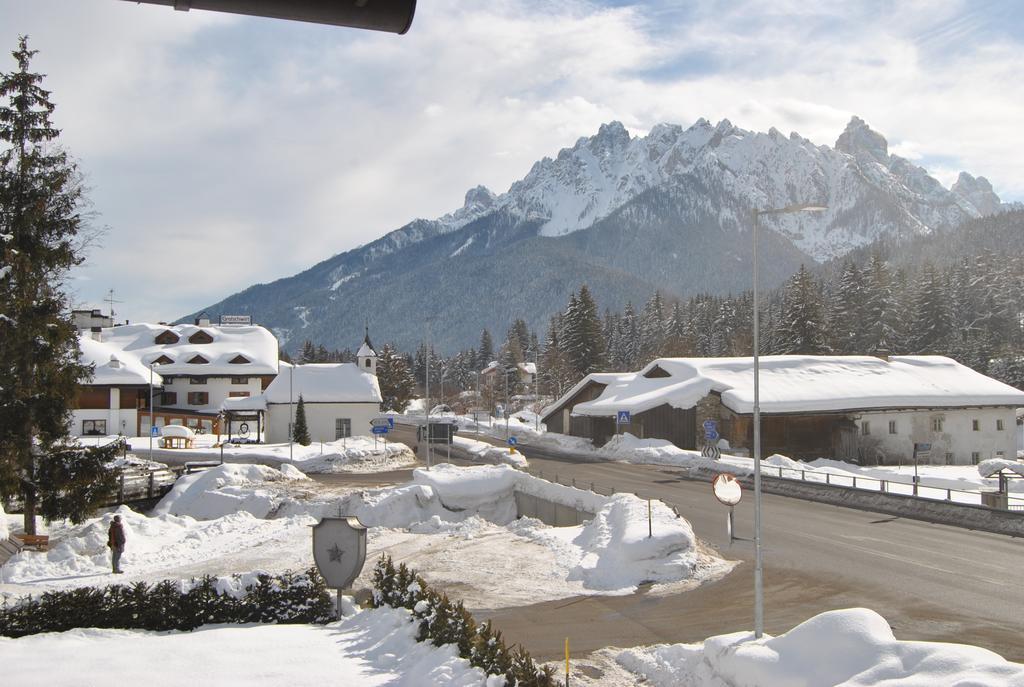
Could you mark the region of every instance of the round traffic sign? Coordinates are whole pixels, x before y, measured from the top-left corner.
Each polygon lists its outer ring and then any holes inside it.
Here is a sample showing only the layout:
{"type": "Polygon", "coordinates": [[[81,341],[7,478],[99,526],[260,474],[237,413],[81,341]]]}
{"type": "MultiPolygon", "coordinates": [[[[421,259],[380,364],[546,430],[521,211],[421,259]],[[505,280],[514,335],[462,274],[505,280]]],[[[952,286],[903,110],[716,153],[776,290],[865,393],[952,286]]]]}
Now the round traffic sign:
{"type": "Polygon", "coordinates": [[[715,497],[724,505],[733,506],[740,502],[742,495],[741,485],[736,479],[734,475],[727,473],[721,473],[715,477],[712,483],[715,497]]]}

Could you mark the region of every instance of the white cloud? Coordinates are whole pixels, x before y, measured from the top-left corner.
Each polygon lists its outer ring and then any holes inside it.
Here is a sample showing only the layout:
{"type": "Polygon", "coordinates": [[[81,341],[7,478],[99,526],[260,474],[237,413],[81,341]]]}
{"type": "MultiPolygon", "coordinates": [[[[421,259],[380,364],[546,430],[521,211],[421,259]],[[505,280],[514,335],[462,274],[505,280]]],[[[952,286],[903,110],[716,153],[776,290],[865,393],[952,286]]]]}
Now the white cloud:
{"type": "Polygon", "coordinates": [[[410,34],[397,36],[98,0],[76,2],[0,0],[0,47],[13,46],[17,32],[29,33],[58,106],[56,116],[65,143],[89,174],[95,208],[112,230],[80,279],[81,297],[96,304],[111,285],[126,298],[122,309],[133,318],[174,318],[251,284],[292,274],[336,252],[366,243],[416,217],[435,217],[460,206],[465,189],[482,183],[501,193],[543,155],[551,156],[612,118],[643,132],[661,120],[687,125],[699,117],[728,118],[744,128],[794,130],[818,143],[832,144],[852,114],[858,114],[892,141],[894,151],[917,160],[942,159],[941,178],[947,184],[956,166],[987,177],[1004,196],[1024,199],[1024,174],[1015,161],[1024,155],[1024,139],[1017,129],[1024,110],[1013,84],[1024,66],[1024,50],[982,14],[959,2],[861,6],[857,3],[673,3],[603,8],[580,2],[556,4],[508,0],[484,3],[450,0],[421,3],[410,34]]]}

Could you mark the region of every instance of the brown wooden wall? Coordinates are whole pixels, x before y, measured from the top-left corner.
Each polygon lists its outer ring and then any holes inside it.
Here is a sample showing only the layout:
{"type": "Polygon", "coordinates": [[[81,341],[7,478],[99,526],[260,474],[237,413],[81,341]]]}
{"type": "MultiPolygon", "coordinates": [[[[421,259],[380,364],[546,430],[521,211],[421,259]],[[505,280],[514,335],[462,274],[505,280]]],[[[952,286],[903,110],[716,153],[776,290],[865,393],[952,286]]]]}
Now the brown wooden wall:
{"type": "Polygon", "coordinates": [[[696,449],[696,408],[678,409],[665,404],[636,415],[632,417],[632,423],[623,427],[624,431],[628,431],[641,438],[654,438],[668,440],[679,448],[690,449],[696,449]]]}
{"type": "MultiPolygon", "coordinates": [[[[577,434],[570,428],[563,427],[563,410],[567,408],[571,411],[576,404],[594,400],[602,393],[606,385],[595,382],[590,382],[541,420],[546,424],[549,432],[565,434],[571,434],[575,436],[590,436],[589,432],[585,434],[577,434]]],[[[575,419],[571,419],[570,424],[575,426],[575,419]]]]}
{"type": "MultiPolygon", "coordinates": [[[[761,436],[762,457],[780,453],[794,459],[812,460],[821,457],[830,457],[836,455],[841,429],[850,423],[846,416],[838,414],[816,415],[761,416],[762,425],[761,436]]],[[[752,416],[732,416],[722,434],[732,446],[753,447],[753,425],[752,416]]]]}
{"type": "Polygon", "coordinates": [[[106,387],[96,387],[86,386],[80,388],[78,393],[76,407],[80,409],[108,409],[110,405],[110,390],[106,387]]]}

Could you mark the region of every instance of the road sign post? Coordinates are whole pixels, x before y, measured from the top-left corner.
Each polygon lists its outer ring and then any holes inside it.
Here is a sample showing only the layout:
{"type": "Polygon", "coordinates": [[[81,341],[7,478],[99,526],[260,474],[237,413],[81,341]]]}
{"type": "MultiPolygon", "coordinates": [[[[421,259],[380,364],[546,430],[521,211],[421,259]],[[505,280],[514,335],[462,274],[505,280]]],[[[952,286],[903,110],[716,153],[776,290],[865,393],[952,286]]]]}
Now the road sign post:
{"type": "Polygon", "coordinates": [[[728,473],[721,473],[715,477],[712,483],[714,495],[722,504],[728,506],[729,510],[727,520],[727,527],[730,543],[735,539],[734,532],[734,506],[739,503],[742,497],[742,490],[740,485],[734,476],[728,473]]]}
{"type": "Polygon", "coordinates": [[[712,419],[707,419],[701,424],[704,432],[704,444],[701,451],[702,456],[717,460],[721,455],[718,447],[717,442],[720,437],[717,427],[717,421],[712,419]]]}

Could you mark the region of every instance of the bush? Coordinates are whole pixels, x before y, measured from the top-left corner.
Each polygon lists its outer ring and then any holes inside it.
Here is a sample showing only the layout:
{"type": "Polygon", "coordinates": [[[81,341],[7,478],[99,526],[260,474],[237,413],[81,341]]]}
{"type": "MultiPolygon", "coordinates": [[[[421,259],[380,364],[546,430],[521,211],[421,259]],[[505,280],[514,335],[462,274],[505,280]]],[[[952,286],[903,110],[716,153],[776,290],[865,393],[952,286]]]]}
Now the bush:
{"type": "Polygon", "coordinates": [[[547,667],[539,668],[526,650],[519,646],[509,650],[499,632],[494,630],[489,620],[479,626],[461,602],[452,603],[445,594],[430,589],[418,575],[403,563],[396,569],[389,556],[383,555],[376,564],[373,575],[373,600],[375,605],[409,609],[419,624],[418,641],[429,641],[437,646],[456,644],[461,656],[488,675],[504,675],[508,687],[554,687],[559,684],[553,676],[553,669],[547,667]]]}
{"type": "Polygon", "coordinates": [[[43,632],[59,632],[81,627],[190,631],[205,624],[218,623],[273,623],[290,624],[311,623],[322,624],[333,620],[334,607],[323,580],[314,567],[304,573],[287,572],[277,576],[261,575],[239,597],[218,588],[216,579],[209,576],[194,580],[185,591],[180,583],[168,580],[151,585],[141,582],[130,585],[113,585],[102,588],[86,587],[65,591],[47,592],[38,597],[26,597],[13,604],[0,606],[0,636],[18,637],[43,632]]]}

